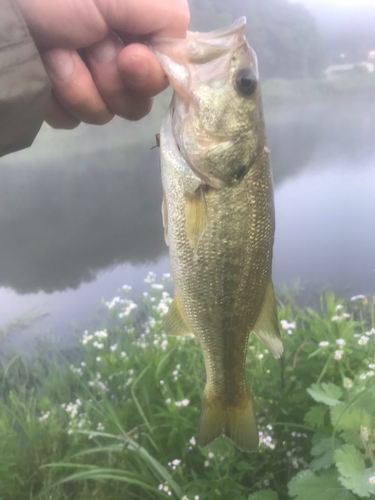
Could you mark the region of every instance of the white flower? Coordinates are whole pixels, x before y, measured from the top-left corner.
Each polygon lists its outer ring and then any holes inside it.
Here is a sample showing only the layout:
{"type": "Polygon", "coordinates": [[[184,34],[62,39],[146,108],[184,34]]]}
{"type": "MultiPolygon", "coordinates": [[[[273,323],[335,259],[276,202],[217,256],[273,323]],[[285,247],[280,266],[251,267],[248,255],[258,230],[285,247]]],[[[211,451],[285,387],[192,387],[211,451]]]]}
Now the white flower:
{"type": "Polygon", "coordinates": [[[349,319],[351,316],[351,314],[347,313],[343,313],[343,315],[342,316],[347,319],[349,319]]]}
{"type": "Polygon", "coordinates": [[[341,359],[344,352],[343,350],[336,350],[335,352],[334,359],[339,360],[341,359]]]}
{"type": "Polygon", "coordinates": [[[337,339],[336,342],[338,345],[342,346],[346,345],[346,341],[343,339],[337,339]]]}
{"type": "Polygon", "coordinates": [[[120,354],[121,358],[126,358],[127,354],[126,356],[126,352],[122,351],[120,354]]]}
{"type": "Polygon", "coordinates": [[[123,285],[123,287],[122,287],[124,291],[129,291],[133,288],[131,286],[127,285],[123,285]]]}
{"type": "Polygon", "coordinates": [[[101,330],[103,331],[98,331],[93,334],[98,338],[107,338],[108,336],[108,334],[106,330],[101,330]]]}
{"type": "Polygon", "coordinates": [[[163,484],[159,484],[158,489],[161,490],[163,489],[163,484]]]}
{"type": "Polygon", "coordinates": [[[178,370],[175,370],[171,373],[175,376],[179,375],[178,374],[178,370]]]}
{"type": "Polygon", "coordinates": [[[210,451],[208,454],[208,458],[212,459],[213,457],[214,459],[214,453],[210,451]]]}
{"type": "Polygon", "coordinates": [[[171,398],[167,398],[166,401],[167,404],[170,404],[171,402],[171,398]]]}
{"type": "Polygon", "coordinates": [[[204,463],[204,467],[208,467],[210,462],[208,461],[210,460],[205,460],[204,463]]]}
{"type": "Polygon", "coordinates": [[[194,500],[199,500],[199,495],[196,495],[194,498],[194,500]]]}
{"type": "Polygon", "coordinates": [[[287,332],[289,335],[292,335],[293,332],[292,329],[288,329],[287,332]]]}
{"type": "Polygon", "coordinates": [[[369,339],[367,336],[361,336],[359,340],[358,339],[358,344],[361,345],[366,345],[369,339]]]}
{"type": "Polygon", "coordinates": [[[342,309],[343,309],[344,306],[340,304],[341,305],[337,305],[335,309],[337,310],[335,311],[338,311],[342,309]]]}
{"type": "Polygon", "coordinates": [[[110,345],[110,349],[113,353],[117,348],[118,346],[117,342],[115,345],[114,343],[111,347],[110,345]]]}
{"type": "Polygon", "coordinates": [[[96,361],[99,362],[100,362],[102,358],[99,356],[97,358],[96,356],[96,361]]]}
{"type": "Polygon", "coordinates": [[[371,484],[375,484],[375,476],[371,476],[369,479],[369,481],[371,484]]]}
{"type": "Polygon", "coordinates": [[[353,382],[350,378],[346,377],[343,380],[343,384],[344,388],[348,388],[348,389],[352,387],[353,386],[353,382]]]}
{"type": "Polygon", "coordinates": [[[174,459],[173,461],[168,463],[168,465],[172,467],[173,470],[175,470],[177,466],[181,463],[181,460],[179,459],[174,459]]]}
{"type": "Polygon", "coordinates": [[[131,377],[134,373],[134,369],[129,369],[128,374],[129,372],[129,374],[131,377]]]}
{"type": "Polygon", "coordinates": [[[366,330],[365,335],[370,337],[372,335],[375,333],[375,329],[371,329],[373,330],[367,331],[366,330]]]}
{"type": "Polygon", "coordinates": [[[91,340],[94,338],[93,335],[89,335],[87,334],[89,333],[85,332],[82,338],[81,342],[84,346],[85,345],[91,340]]]}
{"type": "Polygon", "coordinates": [[[362,373],[359,378],[363,380],[366,379],[366,374],[364,373],[362,373]]]}
{"type": "Polygon", "coordinates": [[[366,375],[367,376],[374,376],[375,372],[372,370],[371,370],[367,372],[366,375]]]}
{"type": "Polygon", "coordinates": [[[353,301],[358,300],[362,300],[366,297],[364,296],[366,295],[361,294],[351,297],[352,298],[349,300],[353,301]]]}
{"type": "Polygon", "coordinates": [[[105,430],[105,426],[101,423],[99,422],[97,426],[97,430],[99,431],[103,431],[105,430]]]}
{"type": "Polygon", "coordinates": [[[375,369],[375,364],[372,363],[367,366],[371,369],[375,369]]]}
{"type": "Polygon", "coordinates": [[[44,413],[42,411],[42,415],[39,418],[40,422],[41,421],[47,420],[50,415],[50,411],[48,411],[44,413]]]}
{"type": "Polygon", "coordinates": [[[260,354],[256,356],[261,360],[262,358],[263,360],[264,355],[265,354],[260,354]]]}
{"type": "Polygon", "coordinates": [[[82,367],[86,367],[86,363],[85,362],[81,362],[81,365],[82,367]]]}
{"type": "Polygon", "coordinates": [[[329,342],[327,341],[321,341],[319,344],[320,347],[325,347],[329,345],[329,342]]]}
{"type": "Polygon", "coordinates": [[[196,444],[196,440],[194,436],[192,436],[189,441],[189,443],[193,446],[197,445],[196,444]]]}
{"type": "Polygon", "coordinates": [[[102,349],[104,348],[104,344],[96,341],[94,343],[93,341],[93,346],[98,349],[102,349]]]}
{"type": "Polygon", "coordinates": [[[184,405],[185,407],[189,405],[190,401],[189,399],[183,399],[181,402],[183,407],[184,405]]]}
{"type": "Polygon", "coordinates": [[[167,279],[171,278],[171,274],[169,273],[163,273],[163,278],[167,278],[167,279]]]}
{"type": "Polygon", "coordinates": [[[331,320],[332,321],[337,321],[341,319],[341,317],[336,315],[332,317],[331,320]]]}
{"type": "Polygon", "coordinates": [[[290,323],[286,320],[281,320],[280,322],[283,329],[287,330],[290,329],[294,329],[296,328],[295,323],[290,323]]]}
{"type": "Polygon", "coordinates": [[[153,283],[155,281],[156,275],[153,271],[149,272],[147,276],[144,280],[145,283],[153,283]]]}
{"type": "Polygon", "coordinates": [[[152,283],[151,288],[159,290],[163,290],[164,289],[164,285],[160,284],[153,284],[152,283]]]}
{"type": "Polygon", "coordinates": [[[168,346],[168,342],[166,339],[162,341],[160,345],[160,347],[164,350],[166,350],[167,344],[168,346]]]}

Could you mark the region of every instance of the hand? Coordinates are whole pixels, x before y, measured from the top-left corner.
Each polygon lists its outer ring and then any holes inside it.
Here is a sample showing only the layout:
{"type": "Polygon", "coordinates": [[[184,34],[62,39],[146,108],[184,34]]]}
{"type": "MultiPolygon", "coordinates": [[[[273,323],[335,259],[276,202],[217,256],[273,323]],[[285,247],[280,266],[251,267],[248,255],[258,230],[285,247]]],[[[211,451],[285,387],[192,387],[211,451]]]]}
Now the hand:
{"type": "Polygon", "coordinates": [[[165,74],[155,55],[145,45],[136,42],[146,35],[157,34],[173,37],[185,37],[189,18],[187,0],[15,0],[38,47],[53,87],[46,121],[54,128],[74,128],[81,122],[103,124],[111,120],[115,114],[131,120],[137,120],[148,114],[152,106],[152,97],[163,90],[168,84],[165,74]]]}

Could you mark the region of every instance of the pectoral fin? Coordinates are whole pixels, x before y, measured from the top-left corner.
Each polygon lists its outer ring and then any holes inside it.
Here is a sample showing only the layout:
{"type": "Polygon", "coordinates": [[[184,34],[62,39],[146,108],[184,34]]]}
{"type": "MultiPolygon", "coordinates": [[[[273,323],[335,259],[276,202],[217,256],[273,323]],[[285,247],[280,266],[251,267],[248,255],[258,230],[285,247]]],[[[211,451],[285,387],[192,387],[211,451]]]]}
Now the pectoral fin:
{"type": "Polygon", "coordinates": [[[254,332],[257,336],[267,348],[273,354],[275,358],[279,358],[283,351],[283,347],[280,334],[277,315],[277,310],[272,280],[270,281],[267,287],[261,310],[259,316],[253,329],[254,332]]]}
{"type": "Polygon", "coordinates": [[[205,195],[202,188],[200,187],[193,193],[185,193],[185,210],[186,224],[187,238],[190,245],[194,250],[196,252],[198,248],[200,238],[203,236],[207,223],[207,209],[205,195]]]}
{"type": "Polygon", "coordinates": [[[184,335],[193,333],[188,323],[182,306],[180,297],[177,291],[176,291],[172,302],[167,313],[165,323],[165,330],[167,335],[176,336],[184,335]]]}
{"type": "Polygon", "coordinates": [[[167,203],[166,198],[164,193],[163,195],[162,207],[161,209],[163,221],[164,233],[165,241],[167,245],[168,246],[169,246],[168,233],[168,220],[167,203]]]}

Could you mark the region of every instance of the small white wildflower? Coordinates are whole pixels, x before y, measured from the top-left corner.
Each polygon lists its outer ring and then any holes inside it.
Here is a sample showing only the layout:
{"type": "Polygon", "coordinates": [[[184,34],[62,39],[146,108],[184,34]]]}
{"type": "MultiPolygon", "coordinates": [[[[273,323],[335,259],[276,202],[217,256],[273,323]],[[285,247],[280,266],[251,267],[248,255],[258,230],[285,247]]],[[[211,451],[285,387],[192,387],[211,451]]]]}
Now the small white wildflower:
{"type": "Polygon", "coordinates": [[[372,370],[371,370],[367,372],[366,375],[367,376],[374,376],[375,374],[375,372],[372,370]]]}
{"type": "Polygon", "coordinates": [[[361,336],[359,340],[358,339],[358,344],[361,345],[366,345],[369,339],[367,336],[361,336]]]}
{"type": "Polygon", "coordinates": [[[321,341],[319,344],[320,347],[325,347],[329,345],[329,342],[327,341],[321,341]]]}
{"type": "Polygon", "coordinates": [[[371,369],[375,369],[375,364],[371,363],[367,366],[371,369]]]}
{"type": "Polygon", "coordinates": [[[98,331],[93,334],[98,338],[107,338],[108,336],[108,334],[106,330],[101,330],[103,331],[98,331]]]}
{"type": "Polygon", "coordinates": [[[204,463],[204,467],[208,467],[210,462],[208,461],[210,460],[205,460],[204,463]]]}
{"type": "Polygon", "coordinates": [[[371,484],[375,484],[375,476],[371,476],[369,479],[369,481],[371,484]]]}
{"type": "Polygon", "coordinates": [[[369,337],[374,334],[374,330],[373,332],[374,329],[373,329],[369,331],[364,332],[366,333],[364,334],[369,337]]]}
{"type": "Polygon", "coordinates": [[[347,313],[343,313],[343,315],[342,316],[347,319],[349,319],[351,316],[351,314],[347,313]]]}
{"type": "Polygon", "coordinates": [[[120,353],[120,357],[122,358],[126,358],[126,356],[127,356],[125,351],[123,351],[120,353]]]}
{"type": "Polygon", "coordinates": [[[98,431],[103,431],[105,430],[105,426],[101,423],[98,423],[97,428],[98,431]]]}
{"type": "Polygon", "coordinates": [[[363,380],[366,379],[366,375],[367,374],[363,373],[358,377],[363,380]]]}
{"type": "Polygon", "coordinates": [[[175,459],[171,462],[172,466],[177,467],[181,462],[181,460],[179,459],[175,459]]]}
{"type": "Polygon", "coordinates": [[[171,373],[175,376],[177,376],[179,372],[177,371],[179,370],[175,370],[171,373]]]}
{"type": "Polygon", "coordinates": [[[214,458],[214,453],[210,451],[208,454],[208,458],[210,459],[214,458]]]}
{"type": "Polygon", "coordinates": [[[168,346],[168,342],[167,340],[163,340],[160,345],[160,347],[164,350],[166,350],[167,344],[168,346]]]}
{"type": "Polygon", "coordinates": [[[91,340],[94,338],[93,335],[88,335],[87,331],[86,331],[83,336],[81,342],[84,346],[85,345],[91,340]]]}
{"type": "Polygon", "coordinates": [[[338,321],[342,318],[340,316],[334,315],[331,319],[331,321],[338,321]]]}
{"type": "Polygon", "coordinates": [[[163,489],[163,484],[159,484],[158,489],[161,490],[163,489]]]}
{"type": "Polygon", "coordinates": [[[85,362],[81,362],[81,365],[82,367],[86,367],[86,363],[85,362]]]}
{"type": "Polygon", "coordinates": [[[166,401],[167,404],[170,404],[171,402],[171,398],[167,398],[166,401]]]}
{"type": "Polygon", "coordinates": [[[164,380],[160,380],[159,384],[160,382],[160,385],[163,385],[164,384],[164,380]]]}
{"type": "Polygon", "coordinates": [[[155,281],[156,275],[153,271],[149,272],[147,276],[144,280],[145,283],[153,283],[155,281]]]}
{"type": "Polygon", "coordinates": [[[50,411],[46,411],[48,412],[42,413],[42,414],[39,418],[40,422],[41,421],[47,420],[50,415],[50,411]]]}
{"type": "Polygon", "coordinates": [[[346,345],[346,341],[343,339],[337,339],[336,342],[338,345],[342,346],[346,345]]]}
{"type": "Polygon", "coordinates": [[[296,328],[295,323],[290,323],[286,320],[281,320],[280,322],[283,329],[287,330],[291,329],[295,329],[296,328]]]}
{"type": "Polygon", "coordinates": [[[337,305],[335,309],[337,310],[335,311],[338,311],[342,309],[343,309],[344,306],[340,304],[338,305],[337,305]]]}
{"type": "Polygon", "coordinates": [[[365,298],[365,295],[361,294],[357,295],[354,296],[350,298],[352,299],[350,299],[351,301],[362,300],[365,298]]]}
{"type": "Polygon", "coordinates": [[[111,347],[110,345],[110,349],[113,353],[117,348],[118,346],[117,342],[115,345],[114,343],[111,347]]]}
{"type": "Polygon", "coordinates": [[[257,355],[258,359],[261,359],[259,360],[263,359],[264,355],[265,354],[261,354],[257,355]]]}
{"type": "Polygon", "coordinates": [[[100,362],[102,358],[99,356],[97,356],[96,359],[97,362],[100,362]]]}
{"type": "Polygon", "coordinates": [[[130,376],[134,375],[134,369],[129,369],[128,373],[129,373],[130,376]]]}
{"type": "Polygon", "coordinates": [[[96,341],[94,343],[93,341],[93,346],[98,349],[100,350],[104,348],[104,344],[96,341]]]}
{"type": "Polygon", "coordinates": [[[199,500],[199,495],[196,495],[194,498],[194,500],[199,500]]]}
{"type": "Polygon", "coordinates": [[[186,406],[185,407],[189,405],[190,401],[189,399],[183,399],[181,402],[182,406],[186,406]]]}
{"type": "Polygon", "coordinates": [[[167,492],[169,491],[169,488],[166,484],[163,488],[164,491],[167,492]]]}
{"type": "Polygon", "coordinates": [[[193,446],[197,445],[196,444],[196,440],[194,436],[192,436],[189,441],[189,443],[193,446]]]}
{"type": "Polygon", "coordinates": [[[288,329],[287,332],[289,335],[292,335],[293,333],[292,329],[288,329]]]}
{"type": "Polygon", "coordinates": [[[344,352],[343,350],[336,350],[335,352],[334,359],[339,360],[341,359],[344,352]]]}
{"type": "Polygon", "coordinates": [[[152,283],[151,288],[159,290],[163,290],[164,289],[164,285],[160,284],[153,284],[152,283]]]}
{"type": "Polygon", "coordinates": [[[132,287],[128,285],[123,285],[123,287],[122,287],[124,291],[128,291],[132,290],[132,287]]]}
{"type": "Polygon", "coordinates": [[[344,388],[347,388],[348,389],[352,387],[353,386],[353,382],[350,378],[346,377],[343,380],[343,384],[344,388]]]}

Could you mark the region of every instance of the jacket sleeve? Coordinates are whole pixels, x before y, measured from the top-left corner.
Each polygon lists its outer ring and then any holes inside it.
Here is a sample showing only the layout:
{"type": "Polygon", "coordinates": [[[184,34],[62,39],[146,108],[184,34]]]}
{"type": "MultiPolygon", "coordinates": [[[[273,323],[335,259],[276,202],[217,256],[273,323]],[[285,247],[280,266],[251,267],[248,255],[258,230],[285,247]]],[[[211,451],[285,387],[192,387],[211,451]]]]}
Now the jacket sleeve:
{"type": "Polygon", "coordinates": [[[12,0],[0,0],[0,156],[27,147],[31,145],[42,124],[47,109],[50,93],[50,83],[37,49],[22,17],[12,0]]]}

